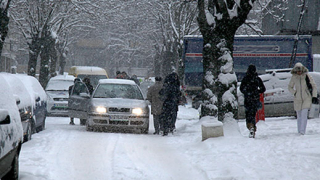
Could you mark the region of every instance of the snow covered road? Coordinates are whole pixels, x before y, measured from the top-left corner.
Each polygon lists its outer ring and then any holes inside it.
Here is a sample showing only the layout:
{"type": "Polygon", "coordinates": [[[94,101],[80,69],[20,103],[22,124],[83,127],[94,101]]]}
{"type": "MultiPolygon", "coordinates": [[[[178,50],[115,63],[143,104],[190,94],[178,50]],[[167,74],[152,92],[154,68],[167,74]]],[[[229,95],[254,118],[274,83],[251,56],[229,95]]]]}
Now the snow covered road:
{"type": "Polygon", "coordinates": [[[24,144],[20,159],[20,178],[27,180],[45,179],[60,180],[69,180],[73,179],[82,180],[93,180],[134,179],[139,180],[162,179],[204,179],[205,174],[199,170],[176,148],[169,139],[174,137],[164,137],[156,135],[133,134],[109,133],[89,132],[85,131],[85,127],[78,125],[72,126],[68,124],[69,118],[60,118],[49,117],[47,120],[47,126],[46,130],[34,135],[32,140],[24,144]]]}
{"type": "Polygon", "coordinates": [[[87,132],[84,126],[80,126],[77,118],[75,126],[68,125],[70,119],[62,117],[47,117],[46,129],[40,133],[34,134],[32,140],[23,145],[20,157],[20,180],[27,180],[163,180],[271,180],[299,180],[303,179],[318,180],[320,172],[320,118],[308,120],[307,134],[303,136],[297,134],[295,117],[267,118],[265,122],[261,121],[257,124],[258,128],[256,139],[249,139],[247,130],[243,120],[229,124],[225,123],[224,128],[225,136],[201,141],[201,123],[198,119],[197,111],[191,108],[179,107],[177,126],[178,133],[165,137],[151,134],[154,132],[152,118],[150,124],[150,134],[131,134],[87,132]]]}

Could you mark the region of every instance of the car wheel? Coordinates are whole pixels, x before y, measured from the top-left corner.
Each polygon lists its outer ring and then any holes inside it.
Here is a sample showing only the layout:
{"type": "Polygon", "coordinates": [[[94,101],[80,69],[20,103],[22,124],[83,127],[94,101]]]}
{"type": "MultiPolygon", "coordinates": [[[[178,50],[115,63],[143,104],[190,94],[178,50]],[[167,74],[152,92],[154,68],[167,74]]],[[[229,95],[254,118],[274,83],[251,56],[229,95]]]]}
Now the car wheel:
{"type": "Polygon", "coordinates": [[[10,171],[2,178],[0,179],[3,180],[18,180],[19,174],[19,152],[17,151],[12,163],[12,167],[10,171]]]}
{"type": "Polygon", "coordinates": [[[36,127],[36,125],[33,117],[30,121],[31,123],[31,130],[32,134],[36,133],[37,132],[36,127]]]}
{"type": "Polygon", "coordinates": [[[93,127],[92,127],[87,124],[86,126],[86,130],[89,131],[93,131],[93,127]]]}
{"type": "Polygon", "coordinates": [[[30,140],[31,140],[32,136],[32,125],[30,121],[28,123],[27,129],[27,133],[24,137],[24,142],[26,142],[30,140]]]}
{"type": "Polygon", "coordinates": [[[144,134],[148,134],[149,128],[144,128],[146,129],[141,129],[141,133],[144,134]]]}
{"type": "Polygon", "coordinates": [[[80,119],[80,125],[86,125],[86,119],[80,119]]]}

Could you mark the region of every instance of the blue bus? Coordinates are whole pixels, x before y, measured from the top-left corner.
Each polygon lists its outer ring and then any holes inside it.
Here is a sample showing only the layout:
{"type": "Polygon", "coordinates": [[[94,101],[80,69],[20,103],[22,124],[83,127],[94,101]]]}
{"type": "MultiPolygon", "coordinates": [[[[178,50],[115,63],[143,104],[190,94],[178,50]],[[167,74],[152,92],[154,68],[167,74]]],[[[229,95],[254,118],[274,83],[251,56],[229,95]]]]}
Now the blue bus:
{"type": "MultiPolygon", "coordinates": [[[[257,67],[258,74],[265,74],[266,69],[284,69],[289,67],[291,56],[293,50],[294,42],[297,36],[293,35],[266,35],[264,36],[236,36],[234,39],[234,48],[233,53],[234,63],[234,67],[238,80],[240,82],[247,69],[248,65],[253,64],[257,67]]],[[[184,36],[184,43],[183,57],[184,67],[184,75],[185,75],[183,84],[186,91],[201,90],[202,86],[203,69],[202,60],[203,40],[202,36],[184,36]]],[[[299,37],[296,56],[294,64],[300,62],[306,66],[311,71],[313,71],[312,40],[312,35],[300,35],[299,37]]]]}

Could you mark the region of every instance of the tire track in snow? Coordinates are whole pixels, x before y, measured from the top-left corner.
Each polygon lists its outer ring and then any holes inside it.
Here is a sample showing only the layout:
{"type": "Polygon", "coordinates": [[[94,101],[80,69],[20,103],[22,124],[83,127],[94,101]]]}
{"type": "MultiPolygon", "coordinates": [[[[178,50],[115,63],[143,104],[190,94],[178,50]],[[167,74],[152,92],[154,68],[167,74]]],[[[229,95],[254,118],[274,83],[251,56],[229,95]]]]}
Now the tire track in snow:
{"type": "Polygon", "coordinates": [[[122,135],[119,139],[120,142],[117,148],[117,153],[115,159],[117,162],[121,162],[115,168],[115,174],[119,175],[114,179],[147,180],[164,180],[162,179],[171,180],[192,180],[196,179],[199,180],[203,180],[208,179],[205,172],[199,169],[198,169],[196,165],[188,161],[180,151],[179,149],[175,149],[173,145],[168,143],[170,137],[164,137],[145,135],[139,135],[135,136],[129,135],[122,135]]]}

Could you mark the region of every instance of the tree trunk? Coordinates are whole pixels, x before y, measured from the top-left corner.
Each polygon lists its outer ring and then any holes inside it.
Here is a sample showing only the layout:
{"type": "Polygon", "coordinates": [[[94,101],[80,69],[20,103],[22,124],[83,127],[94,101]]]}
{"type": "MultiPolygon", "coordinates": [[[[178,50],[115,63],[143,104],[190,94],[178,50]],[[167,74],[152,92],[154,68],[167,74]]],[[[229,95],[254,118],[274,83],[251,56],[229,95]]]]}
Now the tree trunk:
{"type": "Polygon", "coordinates": [[[208,0],[208,5],[205,4],[204,0],[198,0],[199,15],[198,20],[200,30],[203,36],[203,73],[204,71],[203,78],[202,94],[203,104],[201,110],[201,117],[206,116],[217,116],[219,121],[223,121],[225,118],[236,117],[238,105],[237,102],[237,81],[233,66],[233,57],[232,57],[234,37],[237,29],[245,22],[248,14],[252,7],[250,4],[254,2],[254,0],[241,0],[238,6],[234,1],[214,0],[208,0]],[[238,9],[238,16],[230,17],[227,11],[235,7],[238,9]],[[212,18],[207,19],[211,14],[212,18]]]}
{"type": "Polygon", "coordinates": [[[64,71],[65,71],[66,59],[65,54],[63,53],[60,54],[59,67],[59,74],[62,75],[63,75],[64,71]]]}
{"type": "Polygon", "coordinates": [[[57,56],[58,51],[56,49],[55,43],[55,39],[54,39],[51,37],[49,41],[49,46],[48,48],[49,52],[50,66],[49,71],[50,77],[53,77],[57,75],[56,70],[57,70],[58,54],[57,56]]]}
{"type": "Polygon", "coordinates": [[[4,44],[6,36],[7,38],[8,30],[9,19],[8,14],[8,10],[11,0],[8,0],[7,5],[6,7],[2,8],[0,8],[0,38],[1,36],[0,41],[0,56],[1,58],[2,51],[4,44]]]}
{"type": "Polygon", "coordinates": [[[36,72],[37,62],[40,51],[39,38],[35,37],[37,36],[36,34],[31,43],[32,44],[28,44],[29,46],[29,53],[28,70],[28,75],[35,77],[36,76],[36,72]]]}
{"type": "Polygon", "coordinates": [[[48,47],[44,46],[46,47],[43,47],[41,52],[40,55],[41,59],[40,68],[39,81],[43,88],[45,88],[49,79],[49,59],[50,57],[48,51],[48,47]]]}

